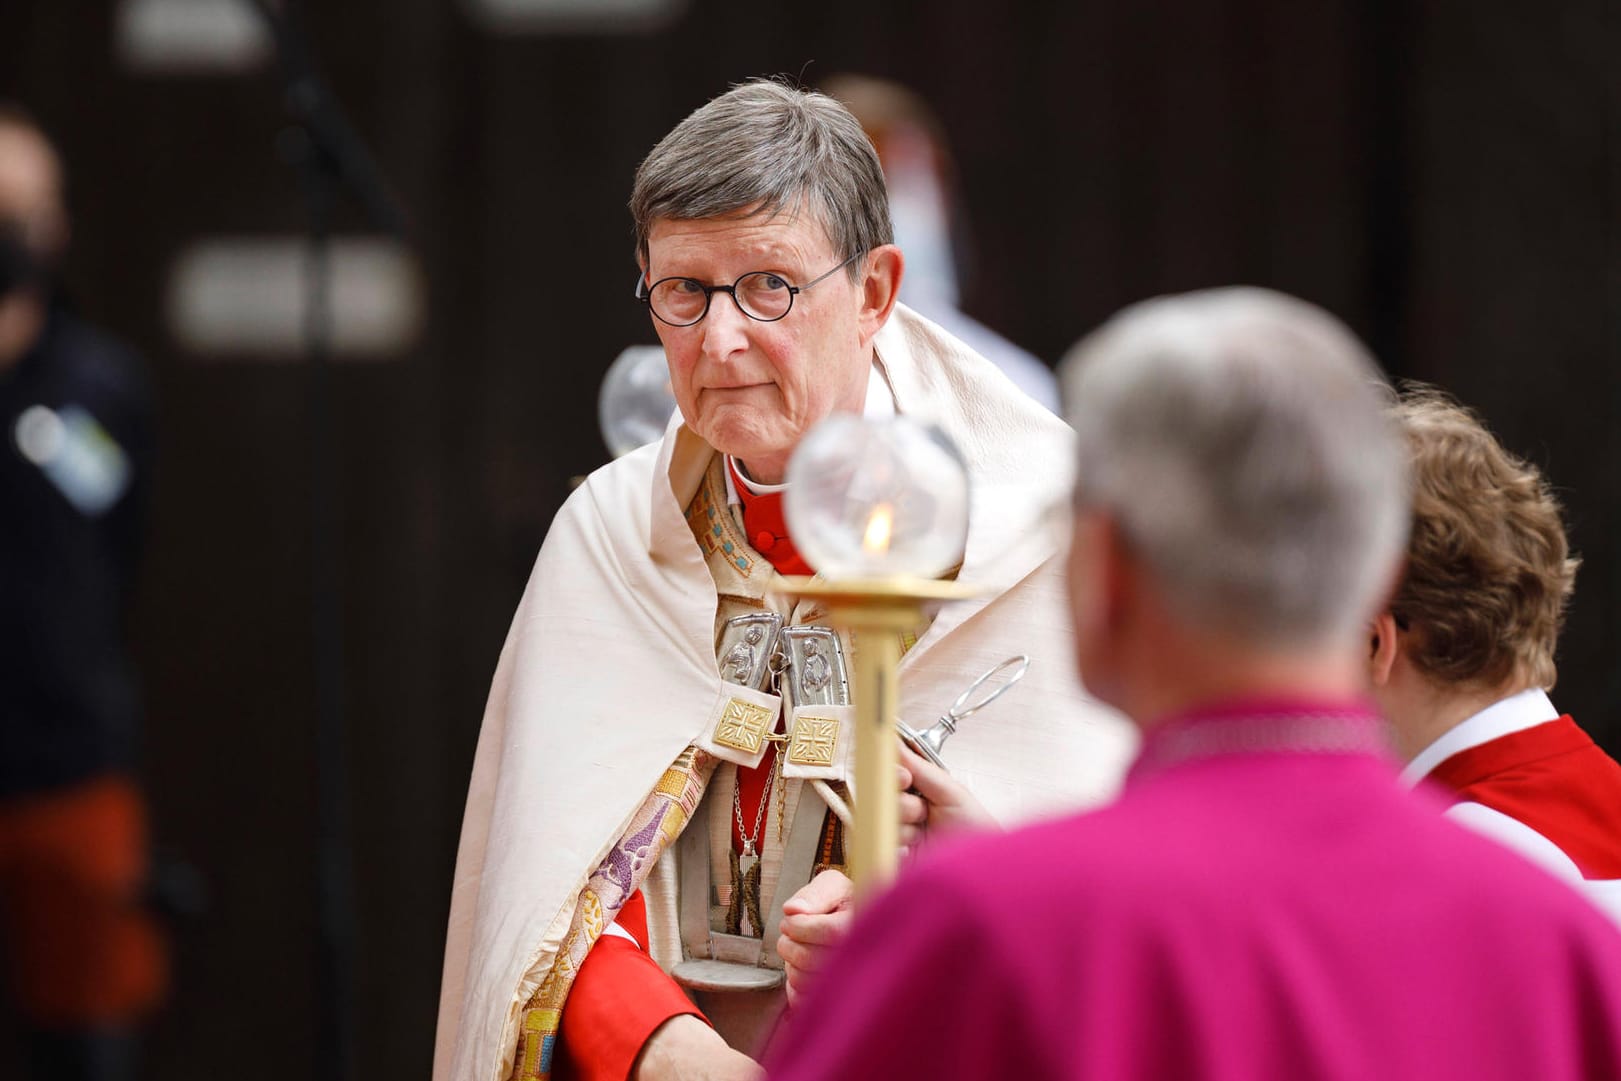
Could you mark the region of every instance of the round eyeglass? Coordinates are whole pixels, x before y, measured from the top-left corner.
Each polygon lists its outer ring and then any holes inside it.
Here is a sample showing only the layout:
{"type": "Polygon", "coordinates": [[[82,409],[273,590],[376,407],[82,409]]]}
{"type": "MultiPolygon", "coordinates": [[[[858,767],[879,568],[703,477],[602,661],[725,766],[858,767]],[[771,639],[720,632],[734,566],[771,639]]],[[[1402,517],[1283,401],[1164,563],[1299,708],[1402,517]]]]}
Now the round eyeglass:
{"type": "Polygon", "coordinates": [[[729,294],[741,313],[755,321],[772,322],[782,319],[791,311],[795,297],[848,266],[866,252],[858,251],[830,270],[801,286],[791,285],[781,274],[765,271],[746,272],[730,285],[708,285],[688,277],[666,277],[647,286],[643,275],[638,275],[634,298],[645,305],[657,320],[674,327],[691,326],[701,321],[707,314],[714,294],[718,292],[729,294]]]}

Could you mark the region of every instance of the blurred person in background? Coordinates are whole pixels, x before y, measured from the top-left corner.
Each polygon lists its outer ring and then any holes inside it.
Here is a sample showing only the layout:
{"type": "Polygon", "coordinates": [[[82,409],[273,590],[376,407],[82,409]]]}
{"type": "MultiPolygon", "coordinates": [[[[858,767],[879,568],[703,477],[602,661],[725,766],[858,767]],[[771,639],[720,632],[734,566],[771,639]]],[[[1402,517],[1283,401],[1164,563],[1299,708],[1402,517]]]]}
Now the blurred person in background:
{"type": "MultiPolygon", "coordinates": [[[[435,1063],[437,1081],[758,1076],[751,1056],[798,978],[777,948],[785,903],[806,939],[836,938],[848,916],[843,833],[848,818],[849,708],[841,694],[849,638],[824,625],[821,605],[772,594],[774,575],[809,573],[783,518],[787,462],[805,433],[833,413],[919,417],[938,424],[963,451],[974,492],[965,553],[954,577],[981,592],[902,640],[901,708],[909,718],[937,718],[973,679],[1017,653],[1032,659],[1018,694],[1040,710],[995,704],[956,734],[947,757],[955,778],[1004,823],[1097,801],[1113,793],[1131,743],[1127,725],[1089,698],[1073,679],[1052,504],[1063,497],[1072,434],[983,358],[896,300],[903,273],[877,154],[853,116],[834,99],[772,81],[749,81],[696,110],[656,145],[638,169],[631,200],[639,268],[635,292],[663,346],[679,411],[661,439],[595,472],[554,519],[496,670],[473,770],[452,897],[435,1063]]],[[[909,829],[927,824],[929,804],[908,799],[909,829]]]]}
{"type": "Polygon", "coordinates": [[[1547,695],[1556,681],[1555,651],[1579,562],[1570,555],[1559,503],[1538,468],[1505,450],[1477,416],[1433,388],[1412,388],[1395,409],[1412,452],[1415,487],[1412,529],[1403,580],[1387,610],[1376,618],[1369,650],[1373,695],[1395,729],[1398,750],[1408,762],[1403,777],[1412,785],[1427,781],[1450,795],[1447,817],[1500,841],[1573,885],[1621,924],[1621,768],[1567,715],[1561,715],[1547,695]]]}
{"type": "Polygon", "coordinates": [[[0,103],[0,524],[0,931],[10,999],[23,1020],[35,1074],[42,1079],[123,1079],[135,1076],[134,1031],[165,990],[165,951],[146,903],[146,817],[135,775],[138,699],[124,644],[124,618],[139,555],[152,450],[151,407],[144,373],[133,354],[74,314],[55,281],[69,239],[62,161],[42,130],[18,106],[0,103]]]}
{"type": "Polygon", "coordinates": [[[897,83],[861,74],[841,73],[824,80],[821,90],[849,107],[874,143],[885,173],[897,245],[906,253],[907,271],[901,287],[901,300],[988,359],[1026,393],[1052,412],[1058,409],[1057,382],[1051,370],[1037,358],[960,309],[965,227],[957,196],[954,166],[942,122],[921,95],[897,83]]]}
{"type": "Polygon", "coordinates": [[[1317,307],[1263,289],[1226,289],[1159,299],[1127,309],[1082,343],[1064,364],[1066,411],[1079,435],[1069,578],[1078,667],[1091,691],[1135,720],[1144,738],[1120,799],[1103,810],[944,846],[916,861],[858,921],[788,1017],[767,1064],[778,1081],[1000,1077],[1042,1081],[1297,1081],[1306,1077],[1401,1081],[1588,1081],[1621,1076],[1621,934],[1584,900],[1504,849],[1446,820],[1437,801],[1401,785],[1387,725],[1365,698],[1367,629],[1398,575],[1409,515],[1407,458],[1379,369],[1347,328],[1317,307]]]}

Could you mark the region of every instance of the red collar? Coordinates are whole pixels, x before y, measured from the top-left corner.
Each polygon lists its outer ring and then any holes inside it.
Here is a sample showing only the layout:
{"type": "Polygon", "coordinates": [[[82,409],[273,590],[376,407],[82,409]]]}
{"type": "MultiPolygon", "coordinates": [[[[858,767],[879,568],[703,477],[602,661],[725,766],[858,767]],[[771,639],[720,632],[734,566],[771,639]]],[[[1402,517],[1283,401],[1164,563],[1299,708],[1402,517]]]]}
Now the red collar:
{"type": "Polygon", "coordinates": [[[1582,751],[1593,744],[1592,739],[1566,714],[1545,723],[1517,731],[1456,753],[1437,765],[1427,776],[1450,789],[1461,791],[1506,770],[1574,751],[1582,751]]]}
{"type": "Polygon", "coordinates": [[[1573,861],[1587,880],[1621,879],[1621,839],[1615,827],[1617,799],[1621,792],[1621,768],[1566,714],[1554,720],[1502,736],[1451,756],[1432,770],[1428,778],[1452,790],[1456,799],[1480,804],[1519,821],[1554,844],[1573,861]]]}
{"type": "Polygon", "coordinates": [[[782,505],[783,496],[781,492],[758,494],[751,491],[733,460],[728,456],[727,463],[742,509],[744,528],[749,542],[780,574],[809,576],[814,573],[798,552],[789,536],[782,505]]]}

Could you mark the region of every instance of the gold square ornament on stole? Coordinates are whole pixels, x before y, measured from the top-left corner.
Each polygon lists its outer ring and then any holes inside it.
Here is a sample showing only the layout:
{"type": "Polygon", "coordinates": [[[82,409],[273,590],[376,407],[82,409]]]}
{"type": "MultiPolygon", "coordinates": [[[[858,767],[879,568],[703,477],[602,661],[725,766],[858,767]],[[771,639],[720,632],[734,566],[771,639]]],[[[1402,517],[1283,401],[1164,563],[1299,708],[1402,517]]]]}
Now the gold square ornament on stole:
{"type": "Polygon", "coordinates": [[[848,781],[852,763],[854,736],[854,707],[847,705],[808,705],[792,710],[786,727],[787,739],[783,762],[783,773],[786,778],[848,781]]]}
{"type": "Polygon", "coordinates": [[[764,757],[768,738],[774,731],[783,706],[778,696],[727,682],[721,684],[710,719],[696,745],[717,757],[745,768],[755,768],[764,757]]]}
{"type": "Polygon", "coordinates": [[[752,755],[760,750],[768,727],[775,715],[767,708],[744,701],[738,698],[733,698],[728,701],[714,731],[715,743],[752,755]]]}
{"type": "Polygon", "coordinates": [[[796,765],[811,767],[825,767],[833,764],[840,734],[840,724],[837,719],[802,715],[796,717],[789,738],[788,761],[796,765]]]}

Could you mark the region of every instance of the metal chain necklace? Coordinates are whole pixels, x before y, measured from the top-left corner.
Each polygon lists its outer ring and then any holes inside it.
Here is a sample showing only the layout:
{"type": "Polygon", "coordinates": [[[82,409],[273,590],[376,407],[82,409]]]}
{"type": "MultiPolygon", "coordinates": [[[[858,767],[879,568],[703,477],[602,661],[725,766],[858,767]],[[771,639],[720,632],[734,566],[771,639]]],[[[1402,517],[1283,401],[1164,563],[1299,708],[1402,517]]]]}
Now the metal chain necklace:
{"type": "Polygon", "coordinates": [[[740,769],[736,775],[733,804],[735,823],[744,843],[741,855],[734,846],[728,845],[731,882],[731,891],[725,919],[726,933],[760,938],[763,934],[764,922],[761,909],[761,862],[756,840],[760,835],[772,787],[776,781],[774,771],[767,772],[765,785],[762,789],[752,832],[744,829],[741,807],[741,787],[742,774],[740,769]]]}
{"type": "Polygon", "coordinates": [[[760,855],[757,840],[760,836],[766,810],[775,779],[773,770],[767,772],[765,785],[762,789],[752,830],[745,830],[741,806],[742,769],[738,769],[736,777],[736,783],[734,787],[734,817],[739,834],[743,841],[742,856],[756,858],[760,855]]]}

